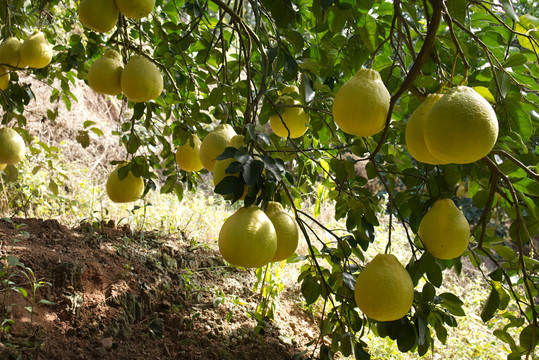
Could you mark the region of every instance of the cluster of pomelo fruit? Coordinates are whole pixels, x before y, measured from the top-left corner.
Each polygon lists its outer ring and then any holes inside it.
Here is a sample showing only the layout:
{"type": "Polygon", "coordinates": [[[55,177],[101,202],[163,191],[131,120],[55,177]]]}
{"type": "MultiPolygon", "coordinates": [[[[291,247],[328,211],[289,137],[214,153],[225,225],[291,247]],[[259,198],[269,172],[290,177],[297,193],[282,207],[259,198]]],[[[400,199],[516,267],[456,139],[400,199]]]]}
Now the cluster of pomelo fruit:
{"type": "MultiPolygon", "coordinates": [[[[357,305],[368,317],[380,321],[387,321],[398,320],[407,314],[413,305],[414,287],[411,277],[407,271],[392,254],[378,254],[363,270],[358,277],[355,286],[355,297],[357,305]]],[[[470,228],[467,220],[451,199],[439,199],[434,202],[432,206],[423,217],[420,223],[418,232],[419,238],[425,249],[438,259],[447,260],[459,257],[467,248],[470,238],[470,228]]]]}
{"type": "Polygon", "coordinates": [[[122,93],[130,100],[134,102],[144,102],[152,100],[158,97],[161,93],[163,89],[163,81],[162,74],[154,63],[147,58],[141,55],[133,55],[124,67],[121,56],[117,51],[110,49],[105,52],[103,56],[94,62],[91,66],[88,72],[88,82],[90,87],[95,91],[102,94],[115,95],[122,93]]]}
{"type": "Polygon", "coordinates": [[[81,0],[78,9],[78,13],[79,19],[84,26],[97,32],[105,33],[111,31],[117,24],[119,13],[128,18],[135,19],[140,19],[149,15],[155,7],[155,0],[81,0]]]}
{"type": "MultiPolygon", "coordinates": [[[[482,96],[473,89],[465,86],[459,86],[449,90],[443,94],[428,95],[425,100],[414,112],[408,122],[405,134],[405,140],[411,154],[417,161],[437,165],[453,163],[464,164],[475,162],[487,155],[492,149],[497,139],[498,131],[498,123],[494,109],[482,96]]],[[[409,274],[395,257],[389,254],[379,254],[366,266],[357,279],[355,290],[355,296],[357,305],[367,316],[380,321],[397,320],[409,312],[413,302],[413,284],[409,274]]],[[[377,71],[366,69],[362,69],[339,89],[334,99],[333,110],[334,121],[344,132],[357,136],[372,136],[383,130],[388,120],[390,101],[390,95],[377,71]]],[[[446,260],[458,257],[466,250],[470,237],[469,225],[463,214],[450,199],[440,199],[435,201],[430,209],[421,220],[417,235],[425,249],[437,258],[446,260]]]]}
{"type": "Polygon", "coordinates": [[[23,42],[14,37],[7,38],[0,46],[0,90],[4,90],[8,87],[10,79],[10,71],[16,69],[23,69],[27,67],[39,69],[47,66],[51,61],[53,54],[52,46],[41,31],[36,31],[23,42]]]}
{"type": "MultiPolygon", "coordinates": [[[[121,55],[115,50],[109,48],[104,55],[93,63],[88,72],[88,83],[93,90],[99,93],[110,95],[118,95],[122,93],[130,100],[136,102],[145,102],[154,99],[160,95],[163,89],[163,80],[162,75],[157,66],[148,58],[142,55],[132,55],[124,66],[121,55]]],[[[119,13],[128,18],[139,19],[146,17],[151,13],[155,5],[155,0],[82,0],[79,5],[78,12],[80,22],[86,27],[92,30],[105,33],[111,30],[116,26],[119,13]]]]}
{"type": "Polygon", "coordinates": [[[233,265],[248,268],[259,268],[271,262],[283,261],[290,257],[296,250],[298,243],[298,231],[295,221],[284,209],[279,202],[269,202],[265,211],[257,206],[242,207],[226,219],[220,230],[218,242],[220,251],[223,258],[233,265]]]}
{"type": "MultiPolygon", "coordinates": [[[[274,202],[269,202],[264,212],[259,206],[242,207],[238,210],[225,221],[220,231],[219,238],[219,248],[223,258],[233,265],[248,268],[257,268],[272,262],[282,261],[291,256],[297,248],[299,234],[295,221],[284,209],[280,203],[274,202]]],[[[244,137],[237,134],[229,124],[221,124],[207,134],[202,141],[194,134],[190,135],[185,144],[179,146],[176,152],[176,161],[180,169],[187,171],[198,171],[204,168],[213,173],[213,180],[215,187],[227,176],[239,177],[239,173],[227,173],[227,169],[235,160],[234,158],[216,159],[228,148],[239,148],[244,145],[244,137]]],[[[242,200],[247,192],[246,184],[242,200]]]]}
{"type": "MultiPolygon", "coordinates": [[[[88,72],[88,82],[90,87],[98,93],[115,96],[123,93],[126,98],[134,102],[145,102],[157,98],[163,90],[163,77],[157,66],[148,58],[139,54],[131,56],[124,67],[121,55],[115,50],[109,48],[104,55],[93,63],[88,72]]],[[[96,32],[105,33],[110,31],[117,25],[119,14],[131,19],[141,19],[150,15],[155,6],[155,0],[81,0],[78,9],[78,16],[81,23],[86,27],[96,32]]],[[[121,171],[127,164],[121,163],[109,175],[106,185],[106,190],[109,197],[113,202],[124,203],[138,200],[144,191],[144,182],[142,178],[134,175],[131,171],[121,171]]]]}

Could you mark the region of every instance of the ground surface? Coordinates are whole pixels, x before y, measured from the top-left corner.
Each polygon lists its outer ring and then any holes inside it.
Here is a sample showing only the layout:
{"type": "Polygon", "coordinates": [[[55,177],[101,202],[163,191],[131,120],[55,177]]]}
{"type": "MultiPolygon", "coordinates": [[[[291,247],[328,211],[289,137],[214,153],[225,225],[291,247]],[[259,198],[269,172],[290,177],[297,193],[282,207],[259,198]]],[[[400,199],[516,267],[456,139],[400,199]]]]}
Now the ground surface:
{"type": "Polygon", "coordinates": [[[35,305],[32,321],[30,311],[22,307],[32,305],[31,301],[13,291],[0,298],[15,324],[0,349],[0,359],[14,359],[22,353],[23,358],[42,359],[272,359],[291,359],[301,351],[317,330],[312,321],[294,305],[297,294],[283,292],[278,319],[259,332],[254,331],[257,324],[245,311],[256,306],[256,296],[253,292],[254,272],[227,267],[218,254],[201,246],[192,248],[188,239],[164,238],[151,233],[133,234],[128,226],[117,228],[113,222],[99,228],[88,223],[72,229],[51,220],[13,218],[0,221],[1,256],[14,255],[24,266],[10,266],[13,281],[30,291],[31,287],[22,273],[31,268],[37,279],[49,281],[52,286],[47,285],[38,289],[34,303],[44,298],[56,305],[35,305]]]}

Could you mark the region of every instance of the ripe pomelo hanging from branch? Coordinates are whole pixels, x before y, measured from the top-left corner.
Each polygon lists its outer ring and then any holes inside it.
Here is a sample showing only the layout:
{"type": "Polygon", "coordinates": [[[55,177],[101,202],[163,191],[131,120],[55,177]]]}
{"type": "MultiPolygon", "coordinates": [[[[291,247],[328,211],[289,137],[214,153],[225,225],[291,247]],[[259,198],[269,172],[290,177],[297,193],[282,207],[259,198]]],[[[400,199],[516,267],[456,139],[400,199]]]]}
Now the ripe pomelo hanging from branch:
{"type": "Polygon", "coordinates": [[[21,62],[32,68],[43,68],[50,64],[53,54],[52,47],[41,31],[35,31],[32,35],[23,42],[20,48],[20,52],[21,62]]]}
{"type": "Polygon", "coordinates": [[[134,102],[145,102],[157,98],[161,93],[163,89],[163,78],[161,73],[155,64],[145,57],[141,55],[133,55],[126,64],[121,75],[121,87],[123,92],[128,99],[134,102]]]}
{"type": "Polygon", "coordinates": [[[81,0],[78,9],[78,14],[80,22],[86,27],[97,32],[105,33],[110,31],[116,26],[119,14],[119,12],[114,1],[115,0],[81,0]]]}
{"type": "Polygon", "coordinates": [[[432,107],[442,96],[442,94],[429,94],[426,98],[415,110],[408,121],[405,132],[405,138],[406,144],[411,155],[418,161],[429,164],[437,165],[445,163],[434,156],[428,149],[425,143],[424,134],[425,118],[432,107]]]}
{"type": "Polygon", "coordinates": [[[201,141],[196,134],[192,134],[188,138],[185,144],[179,146],[176,152],[175,156],[176,162],[179,168],[185,171],[200,171],[203,167],[199,155],[200,151],[201,141]]]}
{"type": "Polygon", "coordinates": [[[340,88],[335,96],[333,107],[333,117],[335,122],[342,131],[349,134],[362,137],[371,136],[379,132],[384,128],[389,109],[390,101],[390,95],[381,78],[377,71],[370,69],[361,69],[340,88]]]}
{"type": "Polygon", "coordinates": [[[109,175],[106,185],[106,190],[107,194],[112,201],[116,203],[123,203],[132,202],[138,200],[143,192],[144,188],[144,182],[142,178],[143,177],[135,176],[130,170],[124,178],[120,178],[120,169],[127,165],[124,163],[118,165],[116,169],[109,175]]]}
{"type": "Polygon", "coordinates": [[[12,67],[17,68],[24,68],[28,65],[21,61],[20,50],[22,44],[19,40],[13,37],[10,37],[4,41],[0,46],[0,63],[6,64],[12,67]]]}
{"type": "Polygon", "coordinates": [[[221,124],[205,136],[205,137],[202,141],[200,148],[200,160],[206,170],[213,171],[217,157],[225,150],[233,136],[237,135],[236,134],[233,128],[228,124],[221,124]]]}
{"type": "Polygon", "coordinates": [[[451,199],[442,199],[436,201],[422,219],[419,226],[418,234],[427,251],[437,258],[447,260],[459,257],[467,248],[470,238],[470,230],[468,221],[460,210],[455,205],[451,199]]]}
{"type": "Polygon", "coordinates": [[[498,121],[494,110],[487,100],[473,89],[465,86],[459,86],[449,90],[432,106],[425,119],[424,136],[426,146],[432,155],[446,163],[465,164],[478,161],[489,153],[495,145],[498,134],[498,121]]]}
{"type": "Polygon", "coordinates": [[[125,17],[133,19],[139,19],[143,18],[147,16],[151,13],[154,8],[155,4],[155,0],[115,0],[115,3],[118,9],[125,17]]]}
{"type": "Polygon", "coordinates": [[[270,201],[265,211],[266,214],[274,226],[277,236],[277,248],[274,256],[271,261],[272,262],[282,261],[288,259],[295,251],[298,245],[299,233],[295,220],[286,212],[281,204],[277,202],[270,201]]]}
{"type": "Polygon", "coordinates": [[[7,89],[9,85],[10,79],[11,78],[10,71],[3,66],[0,65],[0,90],[2,90],[2,91],[7,89]]]}
{"type": "Polygon", "coordinates": [[[257,206],[251,206],[247,208],[243,207],[238,210],[225,221],[219,233],[219,249],[224,259],[233,265],[248,268],[259,268],[269,263],[272,259],[276,251],[277,245],[277,235],[274,227],[271,221],[265,213],[257,206]]]}
{"type": "Polygon", "coordinates": [[[117,95],[121,93],[121,75],[123,70],[123,66],[121,56],[117,51],[111,49],[106,51],[104,55],[92,64],[88,72],[88,82],[90,87],[95,91],[99,93],[111,95],[117,95]]]}
{"type": "Polygon", "coordinates": [[[273,131],[277,136],[295,138],[301,137],[307,130],[310,122],[310,115],[301,107],[301,103],[293,98],[292,96],[286,94],[294,93],[299,94],[299,89],[293,85],[289,85],[284,88],[277,104],[294,105],[289,107],[287,106],[281,114],[275,114],[270,117],[270,125],[273,131]]]}
{"type": "Polygon", "coordinates": [[[414,295],[414,288],[412,280],[409,274],[394,255],[390,254],[378,254],[370,263],[366,265],[357,278],[355,288],[355,299],[359,308],[364,314],[373,319],[380,321],[391,321],[400,319],[408,313],[413,305],[414,295]]]}
{"type": "Polygon", "coordinates": [[[23,159],[26,151],[26,146],[24,140],[18,132],[11,128],[5,127],[0,129],[0,164],[12,165],[17,163],[23,159]]]}

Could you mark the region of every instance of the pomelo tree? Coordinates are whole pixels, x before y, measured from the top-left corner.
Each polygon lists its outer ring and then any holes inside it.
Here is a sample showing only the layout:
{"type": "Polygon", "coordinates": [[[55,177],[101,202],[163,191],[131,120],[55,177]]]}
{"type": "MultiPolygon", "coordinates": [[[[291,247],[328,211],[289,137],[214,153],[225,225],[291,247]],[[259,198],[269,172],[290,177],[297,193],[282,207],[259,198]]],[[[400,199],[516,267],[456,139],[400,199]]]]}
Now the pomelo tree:
{"type": "MultiPolygon", "coordinates": [[[[120,15],[112,29],[100,34],[80,23],[76,2],[11,0],[0,3],[3,40],[13,37],[23,41],[39,29],[53,46],[54,57],[46,68],[18,70],[3,63],[12,73],[8,87],[0,93],[4,126],[16,128],[31,142],[22,111],[32,97],[32,88],[20,80],[21,71],[60,86],[51,94],[51,100],[62,99],[68,107],[74,99],[70,90],[76,78],[87,80],[90,66],[108,50],[118,51],[125,65],[133,55],[152,62],[163,77],[163,91],[150,101],[134,102],[119,94],[124,110],[118,135],[129,156],[127,170],[146,179],[146,191],[174,192],[181,202],[184,190],[195,191],[204,171],[188,172],[176,167],[176,149],[197,135],[201,140],[219,124],[229,124],[237,134],[244,135],[246,146],[224,150],[221,159],[234,157],[229,175],[215,187],[215,192],[239,200],[246,184],[249,190],[243,201],[245,206],[256,204],[264,208],[270,200],[289,205],[309,248],[299,280],[306,303],[324,302],[321,335],[330,339],[330,345],[320,342],[320,358],[330,358],[337,352],[364,360],[370,356],[362,336],[371,329],[398,342],[399,350],[426,354],[436,338],[444,344],[448,327],[457,325],[456,317],[465,315],[459,297],[439,291],[446,268],[460,273],[465,259],[479,268],[488,261],[491,271],[482,273],[491,290],[480,315],[484,322],[510,307],[507,326],[494,332],[511,350],[510,359],[533,355],[539,335],[537,297],[539,285],[536,242],[539,226],[537,157],[539,106],[539,22],[536,1],[426,0],[282,0],[240,1],[157,0],[151,13],[137,20],[120,15]],[[494,147],[482,158],[471,163],[431,165],[413,158],[404,139],[408,118],[429,94],[444,93],[459,86],[471,87],[494,108],[499,130],[494,147]],[[374,230],[381,212],[389,214],[389,223],[401,223],[407,234],[411,256],[406,266],[415,287],[413,308],[401,319],[387,322],[370,319],[359,310],[354,299],[355,280],[369,261],[363,254],[374,241],[384,243],[388,253],[392,247],[392,232],[376,239],[374,230]],[[383,130],[362,138],[342,131],[333,120],[332,104],[339,89],[363,68],[377,71],[390,96],[383,130]],[[451,198],[464,210],[470,224],[472,238],[465,252],[455,259],[439,260],[426,251],[417,235],[421,219],[436,200],[451,198]],[[282,114],[289,107],[301,107],[310,117],[307,131],[300,138],[280,137],[271,132],[268,122],[272,116],[282,114]],[[316,221],[322,202],[329,200],[335,204],[335,220],[344,220],[346,231],[335,231],[316,221]],[[299,92],[286,94],[295,101],[279,101],[286,86],[298,86],[299,92]],[[305,199],[315,202],[314,213],[307,213],[300,206],[305,199]],[[358,162],[366,162],[366,174],[357,174],[353,166],[358,162]],[[333,241],[319,243],[316,233],[327,232],[333,241]],[[376,180],[376,192],[365,186],[376,180]],[[307,223],[315,223],[318,228],[309,229],[307,223]]],[[[85,13],[85,22],[99,20],[95,13],[85,13]]],[[[91,2],[104,4],[108,1],[83,0],[86,9],[91,2]]],[[[50,122],[58,115],[52,108],[48,113],[50,122]]],[[[88,146],[88,138],[81,135],[81,145],[88,146]]],[[[107,30],[110,26],[95,25],[91,28],[107,30]]],[[[112,8],[111,1],[97,10],[112,8]]]]}

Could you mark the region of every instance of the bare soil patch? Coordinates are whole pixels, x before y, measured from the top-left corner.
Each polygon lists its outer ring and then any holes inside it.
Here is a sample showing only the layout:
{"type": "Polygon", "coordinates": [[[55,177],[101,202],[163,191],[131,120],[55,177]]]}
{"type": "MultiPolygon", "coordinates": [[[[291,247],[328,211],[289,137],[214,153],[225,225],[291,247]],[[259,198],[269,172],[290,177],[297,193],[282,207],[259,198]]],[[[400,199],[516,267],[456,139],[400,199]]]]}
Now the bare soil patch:
{"type": "Polygon", "coordinates": [[[227,267],[218,253],[202,246],[192,247],[187,239],[165,238],[156,236],[151,232],[133,234],[129,226],[117,228],[112,221],[107,224],[83,224],[76,228],[69,228],[51,220],[13,218],[0,220],[1,256],[4,258],[3,269],[12,272],[13,285],[2,284],[1,311],[15,323],[9,333],[3,333],[0,346],[0,359],[70,359],[273,359],[291,359],[301,352],[317,331],[311,320],[296,304],[297,293],[285,292],[279,310],[279,320],[265,323],[264,330],[255,331],[257,323],[246,310],[255,308],[258,296],[252,291],[255,279],[254,272],[227,267]],[[52,285],[39,288],[33,302],[9,288],[19,285],[31,293],[31,285],[21,273],[27,268],[31,268],[37,280],[49,281],[52,285]],[[24,265],[7,267],[7,255],[16,257],[24,265]],[[42,298],[51,301],[54,305],[37,304],[42,298]],[[30,310],[23,308],[34,305],[32,320],[30,310]]]}

